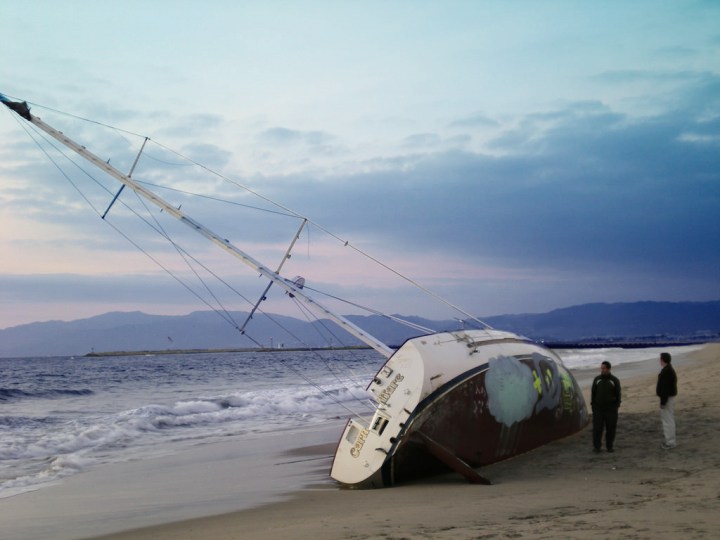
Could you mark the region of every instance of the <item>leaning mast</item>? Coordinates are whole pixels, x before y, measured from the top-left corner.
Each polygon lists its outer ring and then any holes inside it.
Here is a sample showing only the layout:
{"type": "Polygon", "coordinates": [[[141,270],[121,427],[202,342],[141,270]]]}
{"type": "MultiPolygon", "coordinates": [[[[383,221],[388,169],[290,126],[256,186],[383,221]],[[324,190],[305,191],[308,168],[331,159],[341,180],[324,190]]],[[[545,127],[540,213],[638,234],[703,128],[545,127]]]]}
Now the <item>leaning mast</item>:
{"type": "Polygon", "coordinates": [[[0,101],[23,118],[107,174],[188,226],[218,246],[258,272],[303,302],[314,311],[330,318],[346,331],[371,347],[387,358],[393,354],[393,349],[367,333],[343,316],[336,314],[309,296],[295,283],[283,277],[231,243],[184,213],[154,193],[139,184],[131,177],[132,171],[127,175],[121,172],[63,134],[30,113],[30,109],[26,102],[13,102],[0,93],[0,101]]]}

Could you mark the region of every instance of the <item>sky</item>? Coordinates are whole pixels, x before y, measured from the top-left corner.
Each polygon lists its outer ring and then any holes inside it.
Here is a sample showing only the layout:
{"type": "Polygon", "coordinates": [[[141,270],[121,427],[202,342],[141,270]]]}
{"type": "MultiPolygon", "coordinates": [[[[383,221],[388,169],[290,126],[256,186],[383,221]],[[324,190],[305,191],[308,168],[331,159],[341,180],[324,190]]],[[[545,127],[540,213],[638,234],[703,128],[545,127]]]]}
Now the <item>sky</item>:
{"type": "MultiPolygon", "coordinates": [[[[65,132],[127,171],[139,147],[111,130],[106,140],[59,111],[149,137],[158,157],[169,147],[309,218],[475,316],[535,313],[591,302],[720,300],[720,3],[713,1],[343,1],[31,1],[22,6],[0,0],[3,53],[0,57],[0,93],[31,104],[32,112],[50,123],[56,119],[65,132]]],[[[208,308],[92,213],[9,111],[1,110],[0,123],[0,329],[37,321],[78,319],[113,311],[180,314],[208,308]]],[[[312,230],[298,242],[297,271],[314,272],[316,283],[389,313],[442,318],[446,315],[341,251],[334,255],[312,230]]],[[[272,238],[254,217],[245,222],[229,211],[210,212],[214,226],[275,265],[297,226],[291,222],[272,238]]],[[[135,178],[156,179],[161,168],[144,157],[135,178]]],[[[177,167],[160,181],[186,185],[177,167]]],[[[268,303],[269,311],[282,311],[279,298],[268,303]]],[[[253,285],[258,295],[264,286],[251,271],[253,285]]],[[[209,181],[216,194],[227,189],[209,181]]]]}

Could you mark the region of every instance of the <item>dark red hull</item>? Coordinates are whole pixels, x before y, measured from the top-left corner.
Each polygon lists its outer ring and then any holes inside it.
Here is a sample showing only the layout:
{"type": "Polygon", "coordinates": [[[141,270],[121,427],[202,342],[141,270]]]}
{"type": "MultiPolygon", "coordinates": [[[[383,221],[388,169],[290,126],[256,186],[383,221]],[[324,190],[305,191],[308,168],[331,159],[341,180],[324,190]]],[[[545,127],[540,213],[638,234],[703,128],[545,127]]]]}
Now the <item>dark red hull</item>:
{"type": "Polygon", "coordinates": [[[383,485],[389,485],[418,477],[451,470],[447,460],[438,459],[438,446],[450,453],[461,463],[476,468],[518,455],[577,432],[587,425],[589,418],[582,393],[576,382],[566,369],[551,358],[536,354],[523,357],[504,358],[482,367],[462,380],[455,380],[426,398],[407,423],[408,427],[392,455],[383,466],[383,485]]]}

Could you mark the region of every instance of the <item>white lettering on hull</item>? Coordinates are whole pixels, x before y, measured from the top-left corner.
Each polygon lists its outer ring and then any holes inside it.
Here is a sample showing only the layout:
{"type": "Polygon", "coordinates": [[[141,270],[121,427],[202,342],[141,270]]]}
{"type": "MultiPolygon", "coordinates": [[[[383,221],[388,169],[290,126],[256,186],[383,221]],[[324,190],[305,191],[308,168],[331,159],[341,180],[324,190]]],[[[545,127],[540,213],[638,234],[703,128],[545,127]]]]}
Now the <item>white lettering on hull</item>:
{"type": "Polygon", "coordinates": [[[387,387],[382,390],[378,396],[378,401],[386,406],[388,401],[397,388],[399,383],[404,380],[404,376],[398,373],[393,380],[389,383],[387,387]]]}
{"type": "Polygon", "coordinates": [[[359,434],[350,450],[350,453],[352,457],[356,458],[360,456],[360,452],[366,440],[369,433],[369,429],[363,429],[359,434]]]}

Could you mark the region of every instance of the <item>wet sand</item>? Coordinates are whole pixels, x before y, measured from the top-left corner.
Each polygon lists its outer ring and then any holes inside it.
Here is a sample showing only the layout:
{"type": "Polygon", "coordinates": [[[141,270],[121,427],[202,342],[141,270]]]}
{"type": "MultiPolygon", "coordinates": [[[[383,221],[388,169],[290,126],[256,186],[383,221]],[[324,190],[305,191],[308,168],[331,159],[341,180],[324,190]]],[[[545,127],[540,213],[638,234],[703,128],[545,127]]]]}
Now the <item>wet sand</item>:
{"type": "MultiPolygon", "coordinates": [[[[592,454],[591,429],[518,457],[482,469],[482,473],[494,482],[492,486],[470,485],[454,474],[388,489],[356,491],[339,489],[333,483],[324,481],[296,492],[290,499],[253,509],[128,531],[103,537],[108,540],[294,539],[350,538],[357,539],[419,538],[459,539],[527,537],[596,539],[612,537],[645,539],[716,537],[720,528],[720,391],[720,344],[711,344],[698,351],[673,358],[680,383],[676,411],[678,446],[670,451],[662,450],[658,400],[655,396],[657,362],[632,363],[612,370],[623,381],[623,399],[614,454],[592,454]]],[[[313,463],[319,471],[329,465],[330,444],[321,444],[287,453],[287,459],[313,463]]],[[[575,374],[585,389],[595,370],[575,374]]]]}

